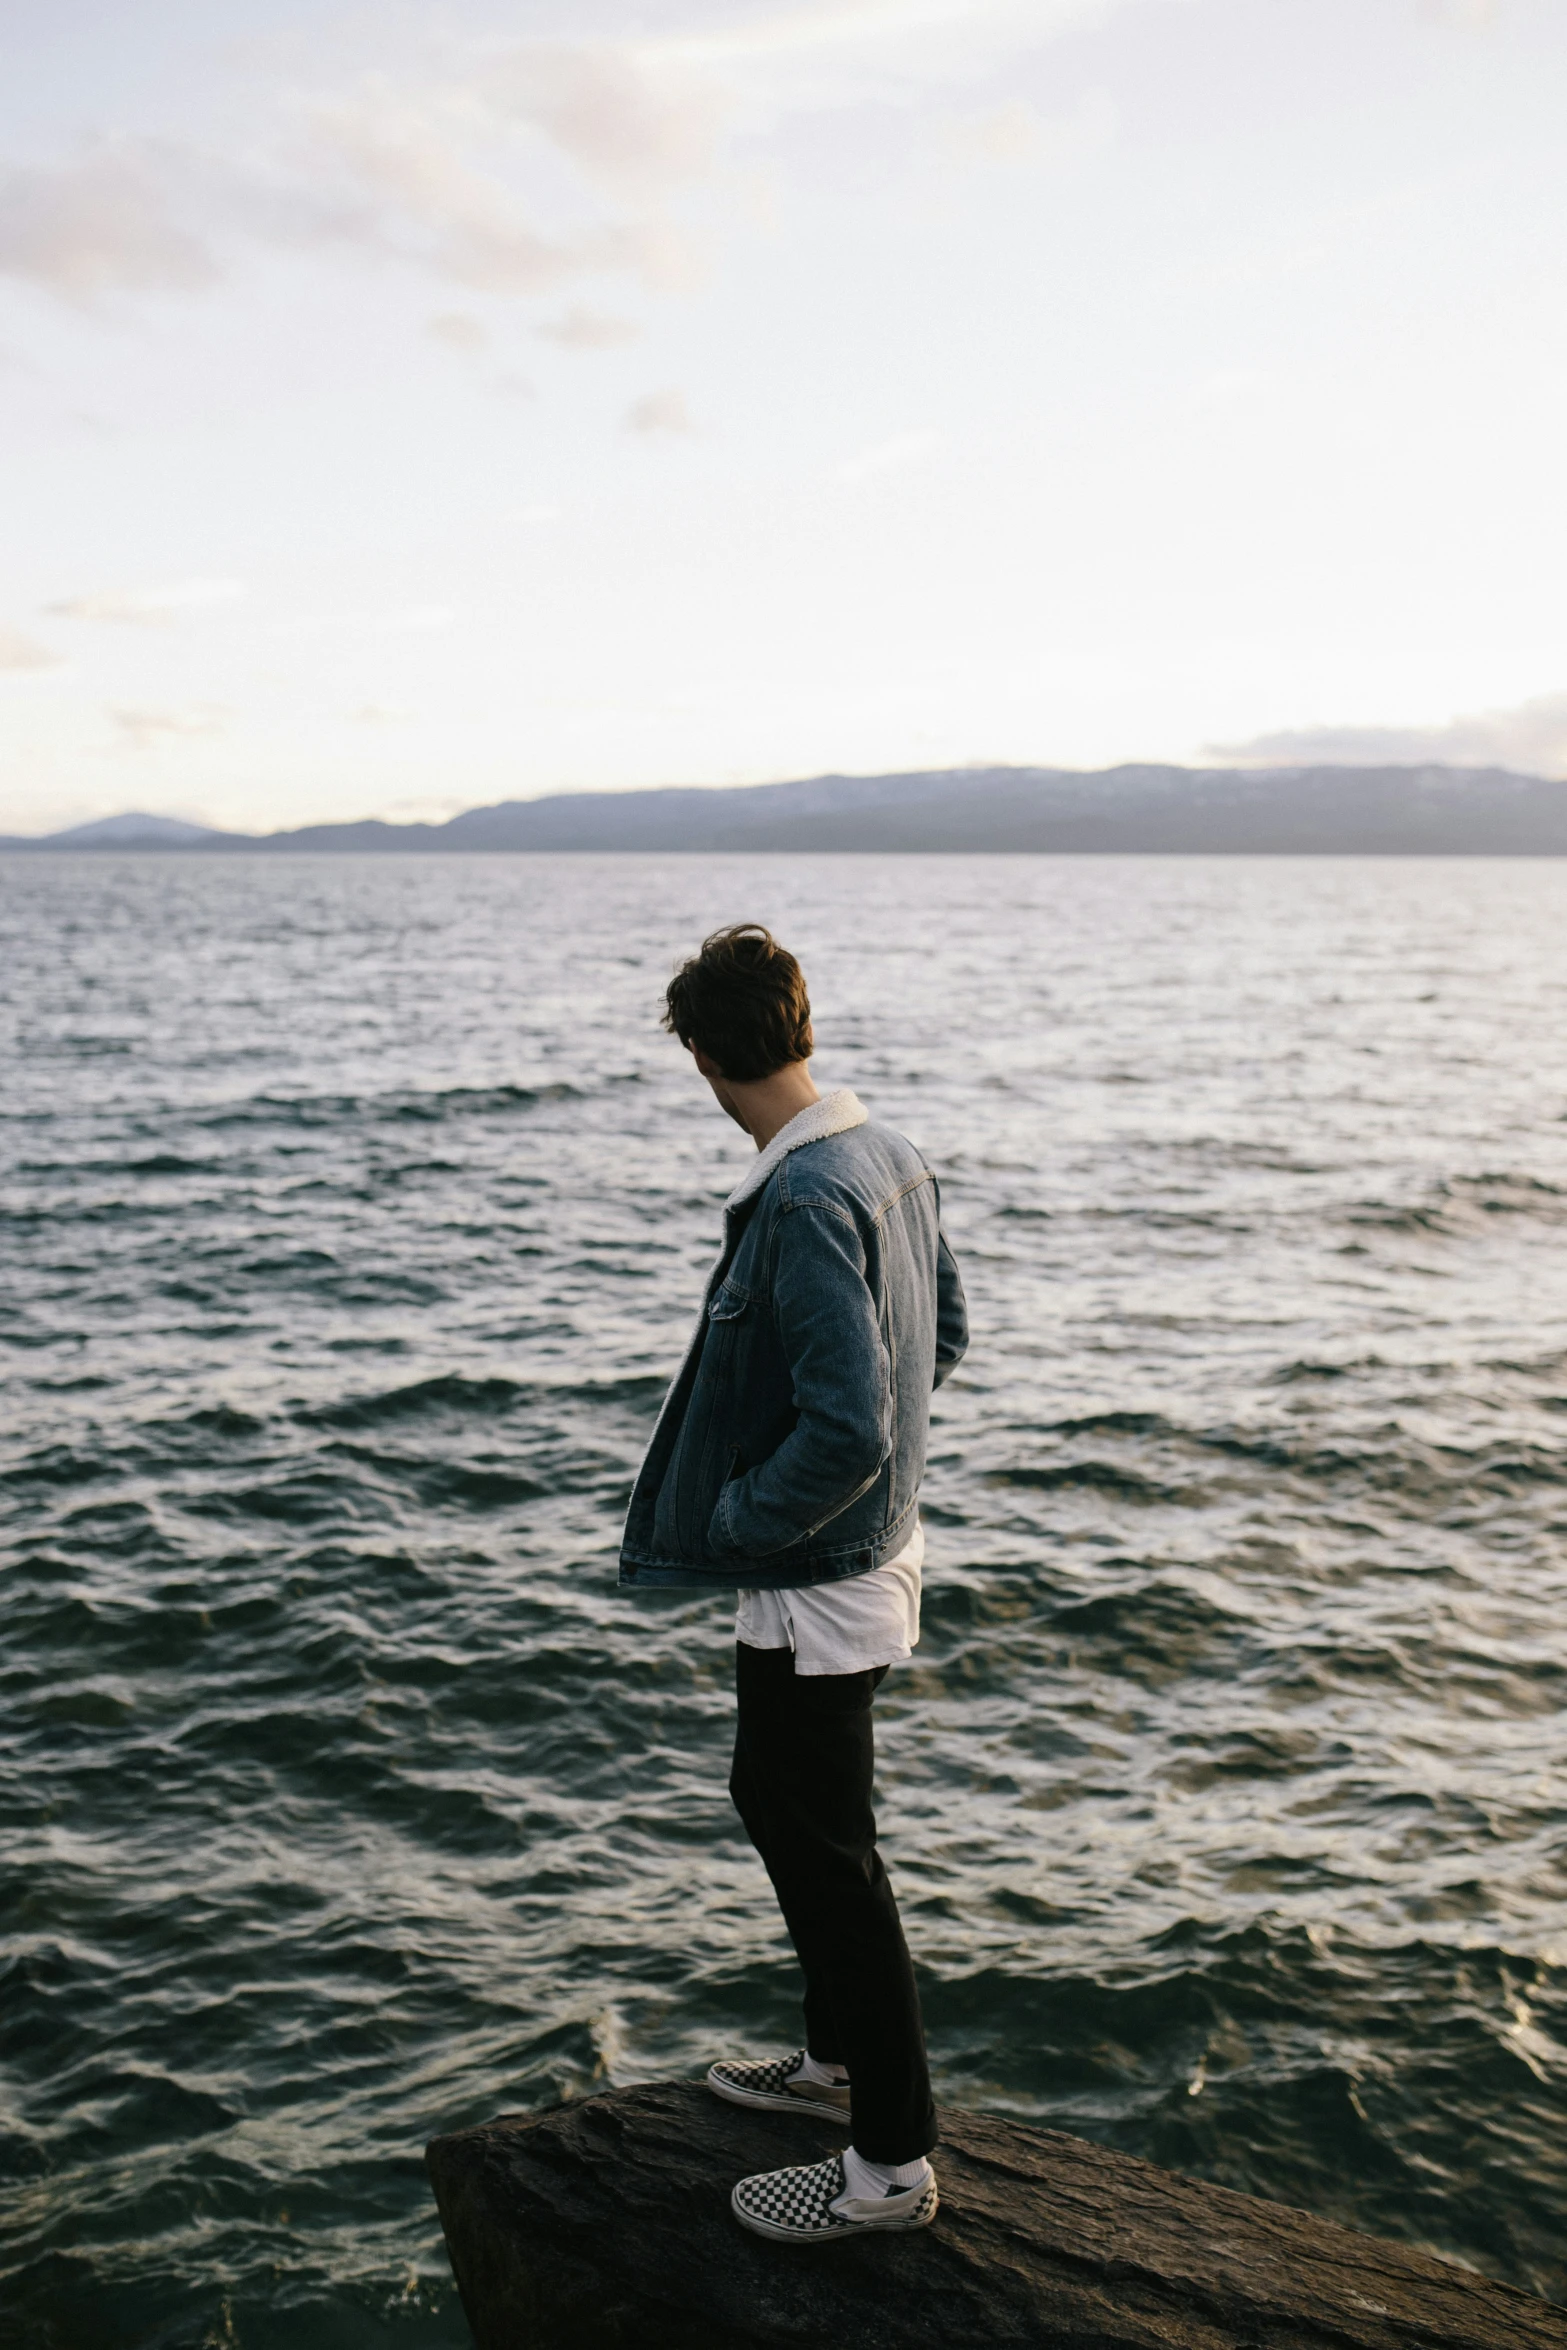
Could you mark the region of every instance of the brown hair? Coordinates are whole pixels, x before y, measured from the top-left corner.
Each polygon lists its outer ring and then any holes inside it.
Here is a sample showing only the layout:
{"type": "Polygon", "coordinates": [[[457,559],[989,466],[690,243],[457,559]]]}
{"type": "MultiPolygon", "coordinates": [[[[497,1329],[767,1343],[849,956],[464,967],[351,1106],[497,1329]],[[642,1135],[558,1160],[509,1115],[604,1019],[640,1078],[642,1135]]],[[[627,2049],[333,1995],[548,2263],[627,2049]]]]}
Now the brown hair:
{"type": "Polygon", "coordinates": [[[698,1046],[728,1080],[741,1083],[762,1080],[788,1064],[808,1059],[813,1049],[810,1007],[803,975],[794,957],[759,923],[743,923],[716,931],[705,940],[698,954],[680,965],[667,987],[663,1023],[686,1047],[698,1046]]]}

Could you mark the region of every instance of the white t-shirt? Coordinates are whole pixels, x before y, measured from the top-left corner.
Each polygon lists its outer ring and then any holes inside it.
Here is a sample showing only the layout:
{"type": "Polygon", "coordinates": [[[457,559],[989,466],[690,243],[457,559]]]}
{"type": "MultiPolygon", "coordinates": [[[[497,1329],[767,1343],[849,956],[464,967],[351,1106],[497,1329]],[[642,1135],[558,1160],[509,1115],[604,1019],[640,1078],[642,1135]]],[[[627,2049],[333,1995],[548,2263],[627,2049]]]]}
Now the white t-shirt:
{"type": "Polygon", "coordinates": [[[760,1649],[793,1648],[796,1673],[809,1676],[857,1672],[908,1659],[918,1642],[924,1537],[917,1515],[909,1539],[899,1554],[871,1572],[816,1586],[777,1590],[742,1590],[737,1609],[735,1633],[738,1643],[760,1649]]]}

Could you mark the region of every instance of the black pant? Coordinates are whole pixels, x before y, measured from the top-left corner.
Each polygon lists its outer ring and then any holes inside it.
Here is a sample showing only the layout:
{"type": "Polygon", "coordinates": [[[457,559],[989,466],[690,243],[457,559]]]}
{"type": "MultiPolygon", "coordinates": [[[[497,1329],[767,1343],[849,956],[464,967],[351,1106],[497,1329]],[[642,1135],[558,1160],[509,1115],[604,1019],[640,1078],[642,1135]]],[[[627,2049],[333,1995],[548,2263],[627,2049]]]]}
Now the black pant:
{"type": "Polygon", "coordinates": [[[738,1732],[729,1791],[771,1879],[807,1982],[804,2003],[807,2048],[820,2062],[844,2064],[850,2075],[853,2144],[868,2160],[910,2162],[929,2152],[937,2140],[916,1985],[891,1885],[874,1841],[872,1699],[887,1667],[843,1675],[797,1676],[790,1649],[759,1649],[737,1645],[738,1732]]]}

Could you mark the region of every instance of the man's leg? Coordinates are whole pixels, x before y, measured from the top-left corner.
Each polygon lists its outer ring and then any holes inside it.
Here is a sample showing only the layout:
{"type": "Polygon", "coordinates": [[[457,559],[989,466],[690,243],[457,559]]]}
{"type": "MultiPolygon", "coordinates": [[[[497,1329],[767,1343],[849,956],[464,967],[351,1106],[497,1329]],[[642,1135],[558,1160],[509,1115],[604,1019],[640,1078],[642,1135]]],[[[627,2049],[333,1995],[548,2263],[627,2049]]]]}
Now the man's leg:
{"type": "Polygon", "coordinates": [[[917,1993],[893,1893],[876,1846],[872,1793],[874,1754],[870,1706],[883,1671],[834,1676],[797,1676],[789,1651],[737,1648],[738,1721],[731,1793],[769,1874],[807,1979],[807,2045],[820,2062],[842,2062],[850,2072],[853,2146],[870,2161],[903,2165],[928,2153],[937,2140],[917,1993]]]}
{"type": "MultiPolygon", "coordinates": [[[[788,1692],[768,1685],[793,1681],[793,1652],[787,1649],[759,1650],[740,1648],[738,1653],[747,1660],[748,1701],[745,1711],[751,1721],[751,1736],[747,1738],[743,1722],[738,1724],[729,1791],[749,1838],[777,1885],[771,1853],[787,1842],[787,1829],[774,1819],[766,1782],[754,1757],[759,1749],[765,1756],[770,1740],[757,1732],[756,1717],[760,1711],[771,1711],[787,1703],[788,1692]]],[[[820,2064],[848,2069],[825,1975],[819,1963],[814,1969],[808,1953],[790,1928],[805,1979],[803,2006],[806,2050],[820,2064]]]]}

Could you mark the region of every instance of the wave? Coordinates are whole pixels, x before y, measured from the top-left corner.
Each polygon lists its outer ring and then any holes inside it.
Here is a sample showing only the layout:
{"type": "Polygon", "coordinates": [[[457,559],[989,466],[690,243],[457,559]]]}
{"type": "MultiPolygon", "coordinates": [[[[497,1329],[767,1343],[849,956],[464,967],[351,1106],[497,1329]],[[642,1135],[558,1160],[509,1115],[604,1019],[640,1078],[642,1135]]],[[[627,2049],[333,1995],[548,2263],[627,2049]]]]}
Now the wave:
{"type": "Polygon", "coordinates": [[[395,1388],[317,1404],[295,1404],[290,1416],[304,1425],[349,1429],[372,1427],[389,1422],[447,1415],[486,1419],[502,1417],[527,1406],[647,1404],[661,1399],[668,1383],[662,1372],[598,1380],[522,1381],[495,1375],[476,1377],[460,1373],[442,1373],[395,1388]]]}
{"type": "Polygon", "coordinates": [[[1021,1465],[989,1471],[986,1482],[996,1486],[1045,1491],[1092,1488],[1132,1501],[1168,1503],[1183,1499],[1182,1489],[1161,1482],[1113,1462],[1089,1459],[1044,1466],[1021,1465]]]}
{"type": "MultiPolygon", "coordinates": [[[[101,863],[59,859],[7,916],[63,1051],[21,1058],[0,1113],[4,1215],[6,1728],[0,1738],[0,1971],[0,2306],[23,2350],[285,2341],[292,2350],[444,2340],[463,2325],[414,2147],[444,2127],[620,2079],[699,2074],[714,2040],[789,2046],[798,1994],[763,1879],[729,1811],[731,1613],[708,1594],[618,1594],[613,1559],[630,1473],[683,1345],[742,1150],[653,1022],[679,934],[744,881],[739,865],[348,860],[321,867],[118,863],[104,925],[101,863]]],[[[1027,2114],[1567,2293],[1566,1799],[1567,1125],[1542,1053],[1567,975],[1562,869],[919,861],[881,868],[827,858],[769,865],[762,903],[835,943],[822,1040],[840,1078],[930,1153],[971,1300],[974,1352],[937,1399],[922,1645],[881,1692],[883,1824],[916,1952],[940,2097],[1027,2114]],[[1405,1002],[1412,963],[1453,978],[1413,1031],[1366,1012],[1405,1002]]]]}
{"type": "Polygon", "coordinates": [[[1048,1614],[1049,1629],[1092,1643],[1111,1657],[1116,1668],[1136,1662],[1144,1678],[1150,1666],[1163,1676],[1191,1671],[1205,1650],[1251,1631],[1247,1620],[1223,1608],[1192,1587],[1158,1577],[1127,1588],[1058,1606],[1048,1614]]]}
{"type": "Polygon", "coordinates": [[[324,1404],[294,1407],[293,1417],[306,1425],[351,1429],[442,1414],[493,1419],[513,1411],[537,1392],[525,1383],[494,1375],[475,1377],[447,1372],[395,1388],[324,1404]]]}
{"type": "Polygon", "coordinates": [[[558,1482],[544,1483],[509,1466],[393,1454],[345,1443],[332,1447],[333,1456],[409,1489],[426,1507],[483,1510],[504,1508],[563,1490],[558,1482]]]}
{"type": "Polygon", "coordinates": [[[1352,1225],[1461,1238],[1482,1229],[1490,1218],[1522,1216],[1555,1227],[1567,1222],[1567,1188],[1533,1175],[1512,1172],[1445,1177],[1430,1184],[1424,1198],[1407,1201],[1365,1200],[1345,1210],[1345,1221],[1352,1225]]]}
{"type": "Polygon", "coordinates": [[[261,1126],[310,1129],[340,1125],[415,1121],[427,1124],[462,1117],[505,1117],[584,1098],[581,1088],[564,1081],[538,1086],[507,1084],[485,1087],[452,1087],[430,1090],[400,1089],[384,1093],[263,1094],[189,1114],[190,1124],[207,1131],[261,1126]]]}

